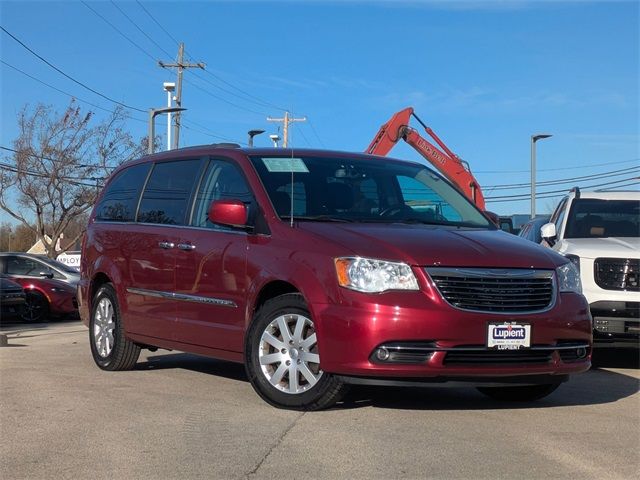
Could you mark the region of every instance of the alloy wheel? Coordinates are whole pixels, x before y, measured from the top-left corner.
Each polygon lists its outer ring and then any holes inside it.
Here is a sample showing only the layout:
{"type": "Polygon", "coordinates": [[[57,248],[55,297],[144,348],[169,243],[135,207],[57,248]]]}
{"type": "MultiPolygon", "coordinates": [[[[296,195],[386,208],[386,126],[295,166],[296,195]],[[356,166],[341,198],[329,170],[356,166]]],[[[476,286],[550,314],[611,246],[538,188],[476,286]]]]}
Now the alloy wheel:
{"type": "Polygon", "coordinates": [[[101,298],[94,313],[93,332],[94,344],[99,355],[104,358],[108,357],[112,350],[114,345],[114,337],[113,335],[115,326],[114,317],[114,310],[113,305],[108,298],[101,298]]]}
{"type": "Polygon", "coordinates": [[[285,393],[292,394],[297,394],[307,391],[317,384],[323,373],[320,367],[320,359],[317,348],[317,340],[313,322],[308,318],[299,314],[287,314],[276,317],[264,330],[261,337],[258,352],[258,357],[262,373],[273,387],[285,393]]]}

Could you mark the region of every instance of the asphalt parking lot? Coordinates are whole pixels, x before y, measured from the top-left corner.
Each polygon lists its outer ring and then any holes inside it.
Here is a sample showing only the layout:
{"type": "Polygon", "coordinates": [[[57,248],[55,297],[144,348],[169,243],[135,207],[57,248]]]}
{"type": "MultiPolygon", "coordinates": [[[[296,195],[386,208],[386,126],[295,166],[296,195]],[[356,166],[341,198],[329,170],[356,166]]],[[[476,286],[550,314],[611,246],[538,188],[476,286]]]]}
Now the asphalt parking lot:
{"type": "Polygon", "coordinates": [[[491,401],[472,389],[407,389],[355,388],[343,403],[330,411],[303,413],[273,409],[253,393],[242,366],[177,352],[144,352],[135,371],[111,373],[98,370],[89,353],[87,329],[76,320],[34,325],[4,325],[1,330],[9,337],[9,347],[0,348],[0,478],[27,478],[141,478],[174,479],[280,478],[284,479],[421,478],[633,478],[640,469],[640,373],[637,355],[605,351],[599,358],[600,367],[571,380],[543,402],[515,405],[491,401]]]}

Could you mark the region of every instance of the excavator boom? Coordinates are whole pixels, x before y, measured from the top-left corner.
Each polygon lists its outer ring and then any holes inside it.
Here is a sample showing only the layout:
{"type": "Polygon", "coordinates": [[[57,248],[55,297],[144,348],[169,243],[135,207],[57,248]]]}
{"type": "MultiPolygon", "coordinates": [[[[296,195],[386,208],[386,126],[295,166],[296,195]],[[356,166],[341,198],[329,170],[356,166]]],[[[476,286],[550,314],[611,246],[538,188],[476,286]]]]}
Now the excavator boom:
{"type": "Polygon", "coordinates": [[[413,108],[409,107],[393,115],[390,120],[383,125],[366,150],[367,153],[384,156],[391,150],[400,139],[404,141],[417,151],[448,179],[461,190],[464,195],[476,204],[481,210],[485,210],[485,203],[483,195],[478,183],[465,162],[452,152],[436,134],[415,115],[413,108]],[[412,116],[423,126],[426,132],[438,145],[440,149],[421,136],[418,131],[408,125],[412,116]]]}

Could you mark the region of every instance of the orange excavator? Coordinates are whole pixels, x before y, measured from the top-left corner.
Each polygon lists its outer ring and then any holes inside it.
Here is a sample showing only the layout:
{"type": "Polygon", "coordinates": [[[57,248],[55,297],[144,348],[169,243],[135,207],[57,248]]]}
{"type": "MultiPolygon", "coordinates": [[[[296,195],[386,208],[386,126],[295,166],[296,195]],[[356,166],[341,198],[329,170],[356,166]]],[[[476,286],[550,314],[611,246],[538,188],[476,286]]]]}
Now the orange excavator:
{"type": "MultiPolygon", "coordinates": [[[[485,211],[485,201],[480,187],[470,170],[468,164],[450,150],[444,143],[414,112],[413,108],[409,107],[393,115],[390,120],[383,125],[367,149],[366,153],[384,156],[391,150],[400,139],[404,140],[426,159],[449,180],[460,189],[465,196],[475,203],[479,209],[485,211]],[[408,125],[411,117],[415,118],[424,128],[427,134],[440,146],[441,150],[421,136],[416,129],[408,125]]],[[[493,220],[494,214],[490,214],[493,220]]]]}

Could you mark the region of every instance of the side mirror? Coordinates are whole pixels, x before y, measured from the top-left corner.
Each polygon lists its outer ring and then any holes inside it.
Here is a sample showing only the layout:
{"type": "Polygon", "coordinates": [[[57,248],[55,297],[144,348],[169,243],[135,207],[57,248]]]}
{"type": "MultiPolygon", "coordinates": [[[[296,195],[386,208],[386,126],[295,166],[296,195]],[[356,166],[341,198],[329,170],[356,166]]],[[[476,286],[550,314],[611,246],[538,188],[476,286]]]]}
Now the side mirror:
{"type": "Polygon", "coordinates": [[[54,278],[54,274],[50,272],[40,272],[39,275],[40,277],[50,279],[54,278]]]}
{"type": "Polygon", "coordinates": [[[555,239],[557,235],[556,227],[554,223],[547,223],[540,228],[541,235],[543,239],[550,243],[552,243],[555,239]]]}
{"type": "Polygon", "coordinates": [[[247,215],[248,211],[246,205],[242,202],[238,200],[228,199],[223,200],[216,200],[211,203],[208,212],[208,217],[211,222],[224,225],[238,227],[245,227],[247,222],[247,215]]]}

